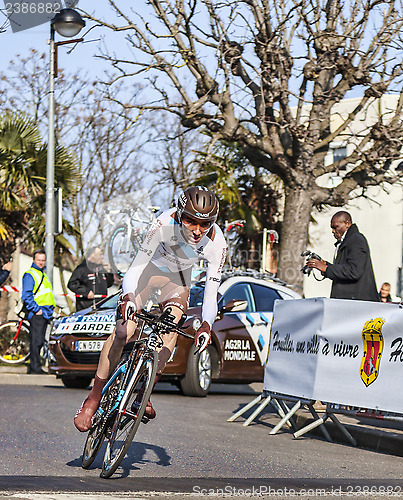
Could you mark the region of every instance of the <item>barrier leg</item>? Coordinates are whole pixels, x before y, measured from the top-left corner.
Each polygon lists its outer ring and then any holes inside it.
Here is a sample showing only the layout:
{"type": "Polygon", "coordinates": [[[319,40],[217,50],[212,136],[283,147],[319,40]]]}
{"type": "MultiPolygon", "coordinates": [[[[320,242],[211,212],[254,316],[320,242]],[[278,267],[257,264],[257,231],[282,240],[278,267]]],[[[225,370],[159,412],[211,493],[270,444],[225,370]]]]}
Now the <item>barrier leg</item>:
{"type": "Polygon", "coordinates": [[[263,394],[260,395],[252,401],[242,408],[236,413],[229,418],[228,417],[227,422],[232,422],[242,415],[261,400],[263,398],[263,394]]]}
{"type": "Polygon", "coordinates": [[[270,432],[269,434],[273,435],[277,433],[280,428],[288,421],[301,406],[301,401],[297,401],[297,402],[293,407],[270,432]]]}
{"type": "MultiPolygon", "coordinates": [[[[332,438],[331,438],[329,433],[324,425],[320,427],[320,431],[321,431],[324,437],[327,441],[332,442],[332,438]]],[[[313,404],[309,404],[308,407],[311,413],[315,420],[319,419],[319,416],[313,406],[313,404]]]]}
{"type": "MultiPolygon", "coordinates": [[[[293,434],[294,438],[297,438],[317,427],[320,425],[324,424],[328,416],[326,413],[325,416],[320,418],[319,418],[310,424],[304,427],[297,431],[293,434]]],[[[332,441],[331,438],[330,441],[332,441]]]]}
{"type": "Polygon", "coordinates": [[[242,425],[244,426],[248,426],[254,419],[259,413],[261,413],[264,408],[269,404],[271,400],[271,396],[267,396],[258,407],[252,414],[242,425]]]}
{"type": "MultiPolygon", "coordinates": [[[[279,410],[279,413],[280,417],[283,418],[290,412],[290,409],[283,400],[280,400],[276,402],[279,406],[280,411],[281,409],[281,414],[279,410]]],[[[286,424],[295,431],[297,430],[297,427],[293,418],[289,418],[289,420],[287,420],[286,424]]]]}
{"type": "Polygon", "coordinates": [[[343,434],[346,438],[353,446],[357,446],[357,442],[356,441],[351,435],[348,431],[341,423],[334,414],[330,413],[329,412],[329,417],[343,434]]]}

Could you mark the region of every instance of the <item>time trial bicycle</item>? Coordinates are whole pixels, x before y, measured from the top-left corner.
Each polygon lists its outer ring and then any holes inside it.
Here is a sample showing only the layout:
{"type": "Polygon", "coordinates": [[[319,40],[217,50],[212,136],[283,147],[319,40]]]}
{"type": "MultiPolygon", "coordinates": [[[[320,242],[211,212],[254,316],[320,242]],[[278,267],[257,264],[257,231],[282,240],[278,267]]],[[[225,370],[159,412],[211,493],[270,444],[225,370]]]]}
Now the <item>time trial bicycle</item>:
{"type": "Polygon", "coordinates": [[[93,418],[93,423],[88,433],[84,449],[82,461],[82,466],[85,470],[92,464],[106,437],[107,443],[102,465],[101,477],[108,478],[112,476],[122,461],[138,429],[141,422],[145,423],[149,421],[144,413],[152,391],[157,370],[158,354],[156,349],[162,346],[162,335],[173,331],[193,341],[194,337],[181,329],[186,318],[185,314],[178,324],[174,323],[174,316],[170,314],[172,309],[168,308],[161,315],[155,315],[143,309],[136,314],[140,324],[138,331],[138,340],[131,342],[131,350],[129,354],[124,353],[120,362],[105,386],[99,408],[93,418]]]}

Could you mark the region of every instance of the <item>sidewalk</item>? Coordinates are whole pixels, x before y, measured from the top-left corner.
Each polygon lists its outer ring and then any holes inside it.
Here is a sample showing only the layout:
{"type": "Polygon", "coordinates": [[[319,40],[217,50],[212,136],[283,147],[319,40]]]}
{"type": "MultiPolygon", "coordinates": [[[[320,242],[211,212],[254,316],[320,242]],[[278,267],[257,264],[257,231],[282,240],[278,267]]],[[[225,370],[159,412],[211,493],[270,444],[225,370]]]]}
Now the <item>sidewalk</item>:
{"type": "Polygon", "coordinates": [[[4,366],[0,366],[0,385],[14,385],[30,385],[63,386],[61,379],[56,379],[56,375],[38,375],[34,374],[28,375],[27,372],[27,368],[25,365],[15,366],[6,366],[2,365],[4,366]]]}

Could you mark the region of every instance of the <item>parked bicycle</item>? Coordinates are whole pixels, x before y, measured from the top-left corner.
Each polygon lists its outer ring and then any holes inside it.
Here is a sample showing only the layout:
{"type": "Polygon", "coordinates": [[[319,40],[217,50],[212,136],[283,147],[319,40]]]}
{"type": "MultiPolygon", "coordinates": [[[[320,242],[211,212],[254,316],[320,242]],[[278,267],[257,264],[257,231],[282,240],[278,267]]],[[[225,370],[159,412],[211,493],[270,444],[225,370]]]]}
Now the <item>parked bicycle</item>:
{"type": "MultiPolygon", "coordinates": [[[[30,351],[29,332],[30,325],[24,314],[21,314],[17,320],[10,320],[0,325],[0,362],[10,365],[19,365],[25,363],[29,358],[30,351]]],[[[47,327],[44,344],[41,350],[42,363],[46,364],[48,357],[48,343],[53,323],[53,321],[61,316],[61,308],[57,308],[56,313],[47,327]]]]}
{"type": "Polygon", "coordinates": [[[0,362],[10,365],[15,365],[22,364],[29,358],[29,322],[22,317],[20,319],[7,321],[7,322],[0,325],[0,362]]]}
{"type": "Polygon", "coordinates": [[[136,255],[143,240],[145,234],[155,218],[155,214],[160,210],[160,207],[154,206],[147,206],[148,213],[148,219],[141,216],[138,209],[130,208],[125,209],[107,210],[106,215],[108,221],[111,225],[115,224],[111,216],[122,214],[125,215],[113,229],[108,244],[108,258],[113,272],[122,277],[131,265],[136,255]]]}
{"type": "Polygon", "coordinates": [[[185,319],[185,314],[179,324],[173,323],[174,317],[170,313],[172,309],[168,308],[160,315],[154,315],[144,309],[136,315],[141,324],[139,330],[138,340],[133,342],[130,354],[124,354],[120,363],[105,386],[99,408],[94,416],[93,424],[88,433],[83,454],[82,467],[86,469],[92,464],[105,438],[108,440],[102,466],[101,476],[105,478],[111,477],[122,461],[138,429],[141,422],[147,423],[148,419],[144,414],[153,386],[156,374],[158,357],[156,349],[162,346],[162,335],[174,331],[183,336],[190,339],[195,338],[181,329],[185,319]]]}

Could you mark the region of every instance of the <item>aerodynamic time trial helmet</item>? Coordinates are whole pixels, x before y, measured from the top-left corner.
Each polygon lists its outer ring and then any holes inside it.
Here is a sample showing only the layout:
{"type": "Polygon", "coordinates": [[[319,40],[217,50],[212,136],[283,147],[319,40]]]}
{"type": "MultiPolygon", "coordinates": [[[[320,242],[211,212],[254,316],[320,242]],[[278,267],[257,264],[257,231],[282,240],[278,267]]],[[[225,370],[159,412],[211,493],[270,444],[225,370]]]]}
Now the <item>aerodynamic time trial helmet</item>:
{"type": "Polygon", "coordinates": [[[183,194],[179,197],[177,210],[179,221],[182,224],[182,216],[185,214],[196,220],[209,222],[212,224],[216,222],[219,208],[219,203],[214,193],[205,187],[199,186],[194,186],[186,189],[183,194]]]}

